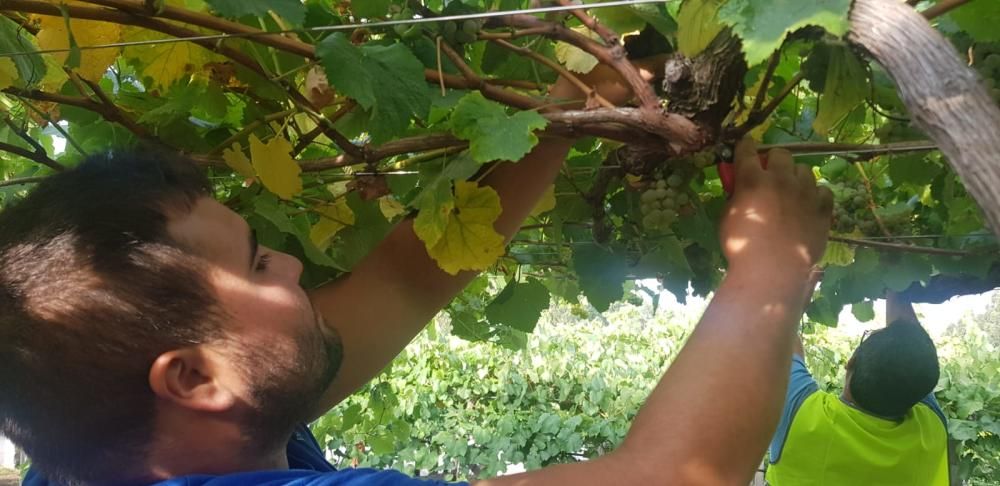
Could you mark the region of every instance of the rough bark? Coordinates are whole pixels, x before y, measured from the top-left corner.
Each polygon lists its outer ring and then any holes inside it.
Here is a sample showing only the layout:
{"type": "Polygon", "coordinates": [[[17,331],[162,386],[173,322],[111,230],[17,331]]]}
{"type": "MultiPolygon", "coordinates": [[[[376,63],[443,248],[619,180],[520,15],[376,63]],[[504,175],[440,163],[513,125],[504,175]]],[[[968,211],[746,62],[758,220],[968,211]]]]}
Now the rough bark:
{"type": "Polygon", "coordinates": [[[693,59],[689,59],[678,53],[666,63],[663,88],[669,103],[669,110],[674,113],[688,116],[716,135],[725,118],[732,110],[733,102],[742,89],[743,78],[747,70],[739,40],[727,31],[717,36],[713,42],[700,54],[693,59]]]}
{"type": "Polygon", "coordinates": [[[850,40],[870,53],[872,57],[882,64],[898,85],[900,95],[918,127],[937,143],[971,194],[979,204],[993,233],[1000,235],[1000,108],[994,102],[974,71],[963,63],[952,45],[944,38],[916,11],[904,3],[894,0],[855,0],[850,16],[851,25],[850,40]]]}

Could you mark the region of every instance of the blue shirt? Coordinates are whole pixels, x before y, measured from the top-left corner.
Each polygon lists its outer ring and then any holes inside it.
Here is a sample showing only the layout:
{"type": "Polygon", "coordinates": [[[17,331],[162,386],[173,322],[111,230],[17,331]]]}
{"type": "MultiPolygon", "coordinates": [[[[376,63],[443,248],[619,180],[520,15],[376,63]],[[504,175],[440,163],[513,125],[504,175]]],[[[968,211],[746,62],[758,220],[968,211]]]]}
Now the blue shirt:
{"type": "MultiPolygon", "coordinates": [[[[793,355],[789,382],[783,412],[776,432],[772,440],[769,450],[770,463],[777,463],[779,459],[793,420],[796,413],[804,401],[811,395],[819,390],[819,386],[808,370],[802,357],[798,355],[793,355]]],[[[932,392],[920,402],[931,408],[948,427],[945,416],[932,392]]]]}
{"type": "MultiPolygon", "coordinates": [[[[468,483],[448,483],[440,481],[416,479],[394,470],[378,470],[362,468],[337,471],[325,458],[324,452],[307,427],[303,425],[296,429],[287,446],[289,470],[273,470],[246,472],[219,476],[203,475],[193,475],[178,477],[157,483],[151,486],[235,486],[256,485],[279,486],[460,486],[468,483]]],[[[54,486],[31,469],[22,484],[26,486],[54,486]]]]}

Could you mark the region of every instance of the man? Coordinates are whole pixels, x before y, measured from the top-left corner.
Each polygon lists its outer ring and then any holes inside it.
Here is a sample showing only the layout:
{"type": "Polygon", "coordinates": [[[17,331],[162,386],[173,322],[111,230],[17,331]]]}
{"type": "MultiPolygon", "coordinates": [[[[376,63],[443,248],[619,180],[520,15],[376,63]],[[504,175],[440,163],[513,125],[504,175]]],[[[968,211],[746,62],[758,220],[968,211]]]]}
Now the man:
{"type": "MultiPolygon", "coordinates": [[[[452,278],[438,269],[414,234],[411,221],[402,222],[350,275],[307,294],[298,284],[301,264],[290,256],[258,245],[243,219],[208,196],[201,173],[184,163],[153,158],[139,162],[111,155],[49,178],[21,203],[0,214],[0,429],[25,449],[34,461],[27,484],[134,484],[197,485],[275,484],[368,486],[426,484],[393,471],[353,470],[334,472],[304,424],[321,415],[380,371],[474,275],[468,272],[452,278]]],[[[638,416],[621,448],[596,460],[478,482],[482,485],[735,484],[748,482],[778,421],[785,376],[807,272],[824,251],[832,206],[830,192],[817,188],[811,170],[794,166],[788,152],[771,151],[769,170],[761,169],[753,143],[743,142],[736,148],[737,191],[722,222],[720,237],[731,269],[697,328],[638,416]],[[719,396],[740,396],[742,400],[719,400],[719,396]]],[[[509,239],[555,177],[573,141],[547,138],[518,164],[502,164],[483,181],[499,192],[504,210],[495,228],[509,239]]],[[[625,102],[628,90],[599,70],[586,81],[612,102],[625,102]]],[[[557,98],[576,98],[583,94],[562,80],[551,94],[557,98]]]]}
{"type": "Polygon", "coordinates": [[[767,472],[767,481],[774,486],[814,485],[948,486],[946,419],[933,394],[939,375],[939,366],[934,344],[917,319],[912,306],[897,294],[890,292],[887,296],[887,327],[864,335],[847,364],[843,394],[839,396],[821,391],[805,366],[802,342],[797,340],[792,360],[790,380],[783,414],[770,448],[770,465],[767,472]]]}

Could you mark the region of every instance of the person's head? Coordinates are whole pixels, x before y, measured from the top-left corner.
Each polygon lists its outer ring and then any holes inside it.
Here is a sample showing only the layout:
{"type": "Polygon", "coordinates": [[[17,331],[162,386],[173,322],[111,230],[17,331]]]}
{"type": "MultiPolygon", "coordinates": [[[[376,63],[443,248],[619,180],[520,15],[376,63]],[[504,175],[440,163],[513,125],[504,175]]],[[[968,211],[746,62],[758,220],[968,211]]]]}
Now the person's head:
{"type": "Polygon", "coordinates": [[[884,328],[873,332],[862,340],[847,365],[845,393],[855,405],[878,416],[889,417],[900,417],[933,390],[939,378],[939,364],[934,343],[920,324],[904,321],[897,321],[884,328]]]}
{"type": "MultiPolygon", "coordinates": [[[[294,257],[257,245],[252,232],[239,216],[211,198],[208,182],[195,165],[163,154],[111,153],[90,158],[74,169],[49,177],[22,201],[0,212],[0,431],[26,450],[36,468],[51,480],[73,484],[148,475],[146,460],[165,433],[157,425],[164,415],[181,414],[185,420],[224,423],[239,431],[240,447],[249,454],[281,446],[297,422],[305,420],[340,366],[341,348],[335,334],[327,331],[298,282],[302,266],[294,257]]],[[[171,437],[171,447],[183,447],[184,437],[171,437]]]]}

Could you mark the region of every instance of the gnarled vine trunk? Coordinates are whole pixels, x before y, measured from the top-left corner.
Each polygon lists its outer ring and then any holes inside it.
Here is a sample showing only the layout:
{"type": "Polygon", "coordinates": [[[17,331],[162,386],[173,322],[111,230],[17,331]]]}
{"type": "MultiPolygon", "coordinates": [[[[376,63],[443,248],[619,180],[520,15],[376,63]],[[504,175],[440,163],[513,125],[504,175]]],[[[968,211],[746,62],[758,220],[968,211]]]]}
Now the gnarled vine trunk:
{"type": "Polygon", "coordinates": [[[960,60],[953,46],[943,37],[912,7],[898,0],[855,0],[850,16],[851,28],[849,39],[869,52],[873,58],[883,65],[898,85],[900,95],[918,127],[937,143],[971,194],[979,204],[993,232],[1000,236],[1000,108],[994,102],[974,71],[960,60]]]}

